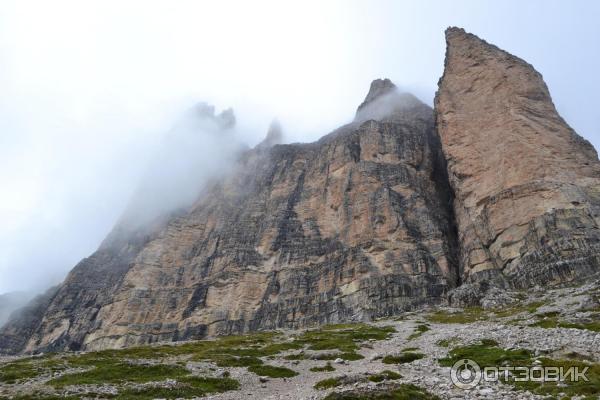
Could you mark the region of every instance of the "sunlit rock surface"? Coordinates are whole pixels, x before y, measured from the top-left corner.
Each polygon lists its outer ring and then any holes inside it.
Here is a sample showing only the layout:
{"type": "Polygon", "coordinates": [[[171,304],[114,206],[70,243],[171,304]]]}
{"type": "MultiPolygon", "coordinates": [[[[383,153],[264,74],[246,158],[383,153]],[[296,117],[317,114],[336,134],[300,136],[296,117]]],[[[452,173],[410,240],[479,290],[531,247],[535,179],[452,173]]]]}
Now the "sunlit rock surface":
{"type": "Polygon", "coordinates": [[[528,63],[458,28],[449,28],[446,32],[447,49],[444,75],[440,80],[435,102],[437,126],[447,161],[450,183],[456,195],[454,205],[458,227],[462,276],[467,282],[481,281],[493,284],[521,287],[586,279],[590,274],[598,271],[600,263],[600,167],[596,152],[591,144],[575,133],[557,113],[541,75],[528,63]]]}

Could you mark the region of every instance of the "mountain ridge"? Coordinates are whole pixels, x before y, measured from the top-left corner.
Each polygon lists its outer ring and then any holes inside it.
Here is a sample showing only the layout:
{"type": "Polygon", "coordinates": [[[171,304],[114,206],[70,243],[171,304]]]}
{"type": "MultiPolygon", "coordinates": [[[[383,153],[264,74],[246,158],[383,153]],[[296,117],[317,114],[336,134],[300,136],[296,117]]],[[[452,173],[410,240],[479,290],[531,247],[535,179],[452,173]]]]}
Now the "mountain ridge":
{"type": "MultiPolygon", "coordinates": [[[[444,304],[480,305],[486,295],[502,300],[499,290],[582,281],[600,270],[600,166],[595,149],[573,131],[557,113],[542,77],[530,64],[458,28],[447,29],[445,69],[432,109],[410,94],[399,91],[389,79],[373,80],[364,101],[358,106],[354,120],[311,143],[281,144],[281,127],[275,122],[263,142],[240,155],[232,173],[208,185],[189,208],[166,216],[139,234],[123,236],[81,261],[60,286],[40,298],[0,331],[0,350],[8,353],[115,348],[164,341],[195,339],[267,329],[298,328],[345,321],[366,321],[425,306],[444,304]]],[[[231,110],[219,115],[228,127],[236,120],[231,110]]]]}
{"type": "Polygon", "coordinates": [[[456,283],[454,245],[447,242],[451,236],[451,212],[442,175],[441,150],[433,129],[433,109],[393,89],[385,96],[371,96],[364,109],[375,102],[385,101],[386,112],[378,114],[379,121],[357,119],[313,143],[269,145],[269,140],[242,154],[235,172],[222,181],[208,187],[188,211],[183,212],[147,233],[105,246],[77,266],[50,300],[37,327],[26,327],[35,333],[25,336],[16,324],[4,330],[2,348],[13,338],[12,347],[27,351],[95,349],[245,332],[259,329],[290,328],[350,320],[366,320],[441,300],[442,295],[456,283]]]}

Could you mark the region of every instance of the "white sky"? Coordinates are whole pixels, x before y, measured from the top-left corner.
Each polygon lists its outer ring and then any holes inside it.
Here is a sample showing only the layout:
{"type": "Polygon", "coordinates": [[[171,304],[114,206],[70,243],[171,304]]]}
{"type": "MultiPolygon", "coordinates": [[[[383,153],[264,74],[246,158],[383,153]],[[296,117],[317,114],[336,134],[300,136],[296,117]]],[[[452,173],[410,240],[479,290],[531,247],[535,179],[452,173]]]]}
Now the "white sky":
{"type": "Polygon", "coordinates": [[[208,101],[221,109],[232,106],[238,119],[239,134],[251,146],[260,140],[272,118],[278,116],[290,141],[312,141],[351,118],[373,78],[387,77],[430,104],[443,68],[445,27],[457,25],[529,61],[544,75],[559,111],[575,130],[598,147],[600,143],[600,118],[596,96],[600,91],[600,3],[589,1],[295,1],[126,1],[0,0],[0,222],[0,292],[43,288],[58,282],[77,261],[93,252],[120,214],[149,158],[165,133],[182,112],[198,101],[208,101]]]}

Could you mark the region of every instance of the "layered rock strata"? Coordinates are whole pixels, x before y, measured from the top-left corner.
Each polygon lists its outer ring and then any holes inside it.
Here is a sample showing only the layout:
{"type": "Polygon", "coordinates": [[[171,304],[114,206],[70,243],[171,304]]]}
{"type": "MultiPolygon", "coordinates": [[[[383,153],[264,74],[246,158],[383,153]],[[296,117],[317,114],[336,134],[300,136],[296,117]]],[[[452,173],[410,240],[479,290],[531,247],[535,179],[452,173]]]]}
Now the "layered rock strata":
{"type": "Polygon", "coordinates": [[[543,285],[583,279],[600,270],[600,167],[596,152],[591,144],[575,133],[558,114],[542,76],[528,63],[458,28],[449,28],[446,33],[447,48],[444,71],[435,100],[437,125],[448,167],[449,179],[455,195],[454,205],[459,235],[461,276],[468,282],[525,287],[537,284],[543,285]]]}
{"type": "MultiPolygon", "coordinates": [[[[595,150],[559,117],[542,77],[531,65],[456,27],[446,31],[447,51],[444,71],[435,100],[435,112],[412,95],[400,92],[389,80],[375,80],[352,122],[313,143],[281,145],[282,128],[274,121],[264,142],[240,154],[231,172],[216,183],[207,184],[191,206],[141,221],[127,214],[95,253],[79,263],[62,283],[18,313],[0,330],[0,351],[8,353],[110,348],[164,341],[193,339],[265,329],[292,328],[388,316],[422,305],[439,303],[448,297],[455,304],[503,304],[507,297],[502,289],[583,281],[600,271],[600,165],[595,150]]],[[[204,106],[200,109],[216,129],[230,130],[235,122],[232,110],[215,116],[212,107],[204,106]]]]}
{"type": "Polygon", "coordinates": [[[282,134],[275,123],[266,141],[241,156],[234,172],[217,184],[208,186],[191,208],[133,235],[113,234],[97,252],[77,265],[61,286],[30,313],[31,317],[7,327],[0,338],[0,347],[11,352],[110,348],[169,340],[180,340],[274,328],[294,328],[334,322],[389,316],[418,305],[437,303],[456,282],[457,259],[450,193],[432,109],[409,94],[399,92],[389,80],[377,80],[357,113],[356,120],[312,144],[273,145],[282,134]]]}

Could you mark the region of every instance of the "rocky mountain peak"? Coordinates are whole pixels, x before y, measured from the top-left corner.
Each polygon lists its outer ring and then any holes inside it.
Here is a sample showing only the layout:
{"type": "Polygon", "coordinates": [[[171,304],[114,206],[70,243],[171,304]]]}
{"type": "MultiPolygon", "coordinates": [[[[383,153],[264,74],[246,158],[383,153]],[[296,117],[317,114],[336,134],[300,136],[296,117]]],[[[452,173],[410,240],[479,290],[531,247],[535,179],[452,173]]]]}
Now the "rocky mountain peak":
{"type": "Polygon", "coordinates": [[[279,120],[275,119],[271,122],[265,138],[257,147],[260,148],[269,148],[277,144],[281,144],[283,141],[283,131],[279,120]]]}
{"type": "MultiPolygon", "coordinates": [[[[350,123],[313,143],[272,146],[282,140],[282,126],[275,120],[257,151],[250,150],[237,159],[230,173],[203,189],[191,207],[184,208],[134,237],[124,230],[120,240],[102,248],[75,267],[61,286],[27,312],[27,317],[0,330],[0,350],[7,352],[100,349],[172,340],[176,341],[275,328],[293,328],[346,321],[364,321],[413,308],[423,303],[436,302],[456,283],[456,260],[449,187],[442,179],[441,147],[435,135],[433,110],[410,95],[400,94],[388,79],[374,82],[361,118],[371,118],[371,123],[350,123]]],[[[208,119],[215,118],[213,107],[200,108],[208,119]]]]}
{"type": "Polygon", "coordinates": [[[400,91],[392,81],[387,79],[377,79],[372,82],[368,93],[364,100],[357,109],[355,117],[355,122],[362,122],[367,120],[390,121],[409,121],[412,123],[424,123],[431,120],[432,113],[431,108],[423,103],[416,97],[410,93],[400,91]]]}
{"type": "Polygon", "coordinates": [[[459,28],[446,30],[447,47],[444,71],[435,100],[437,126],[448,167],[449,179],[455,194],[455,212],[458,226],[463,279],[468,282],[497,280],[499,284],[522,287],[580,279],[599,269],[598,253],[599,229],[598,209],[600,200],[597,194],[600,189],[600,168],[594,148],[570,128],[557,112],[541,74],[525,61],[459,28]]]}
{"type": "Polygon", "coordinates": [[[363,109],[370,103],[371,103],[376,99],[380,97],[391,93],[397,90],[396,86],[390,79],[387,78],[383,79],[376,79],[371,82],[370,88],[368,93],[365,99],[359,106],[357,110],[357,115],[363,109]]]}
{"type": "Polygon", "coordinates": [[[445,31],[445,37],[448,51],[452,46],[457,46],[461,44],[467,44],[467,47],[471,46],[474,54],[481,50],[475,47],[478,43],[494,49],[502,52],[508,55],[511,54],[502,50],[496,46],[487,42],[476,35],[468,32],[464,29],[460,27],[450,26],[445,31]]]}
{"type": "Polygon", "coordinates": [[[509,69],[516,65],[529,69],[531,76],[540,80],[536,82],[538,91],[543,89],[543,95],[550,100],[550,95],[541,75],[537,72],[533,66],[520,58],[482,39],[476,35],[465,31],[463,28],[455,27],[448,27],[445,32],[446,46],[447,44],[446,52],[445,69],[444,74],[457,72],[453,69],[458,65],[452,61],[458,59],[471,60],[463,66],[477,68],[485,65],[490,66],[492,61],[496,61],[499,66],[509,69]]]}
{"type": "MultiPolygon", "coordinates": [[[[447,45],[444,74],[440,80],[434,110],[409,93],[402,92],[388,79],[374,80],[353,121],[313,143],[272,146],[282,141],[282,126],[274,120],[261,144],[237,159],[231,173],[193,194],[193,207],[180,208],[176,214],[160,214],[160,221],[139,234],[121,230],[119,238],[80,262],[61,285],[41,297],[0,330],[0,353],[103,349],[280,328],[293,329],[314,325],[392,316],[423,305],[445,302],[484,306],[486,296],[500,299],[504,290],[585,280],[600,271],[600,164],[592,146],[572,130],[556,111],[541,75],[530,64],[454,26],[446,31],[447,45]]],[[[201,103],[193,116],[192,133],[205,128],[204,119],[216,137],[236,123],[231,109],[215,115],[214,107],[201,103]]],[[[191,177],[211,164],[195,164],[168,177],[191,177]]],[[[151,199],[165,197],[171,185],[142,196],[151,199]]],[[[197,161],[197,149],[187,147],[197,161]]],[[[158,163],[157,172],[169,163],[158,163]]]]}
{"type": "MultiPolygon", "coordinates": [[[[445,36],[448,41],[451,37],[463,35],[471,35],[468,33],[462,28],[454,26],[449,26],[445,31],[445,36]]],[[[472,35],[470,36],[474,36],[476,35],[472,35]]]]}
{"type": "Polygon", "coordinates": [[[200,102],[194,107],[193,111],[195,115],[200,121],[213,123],[217,128],[223,130],[230,129],[234,127],[236,123],[236,118],[234,112],[232,108],[225,109],[220,114],[216,114],[214,106],[205,102],[200,102]]]}

